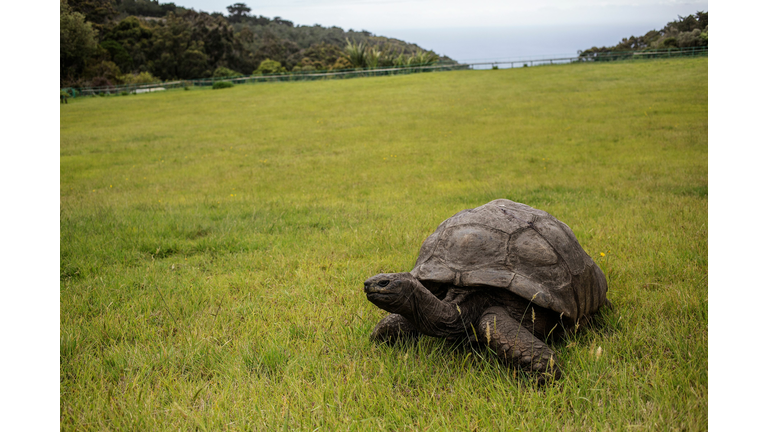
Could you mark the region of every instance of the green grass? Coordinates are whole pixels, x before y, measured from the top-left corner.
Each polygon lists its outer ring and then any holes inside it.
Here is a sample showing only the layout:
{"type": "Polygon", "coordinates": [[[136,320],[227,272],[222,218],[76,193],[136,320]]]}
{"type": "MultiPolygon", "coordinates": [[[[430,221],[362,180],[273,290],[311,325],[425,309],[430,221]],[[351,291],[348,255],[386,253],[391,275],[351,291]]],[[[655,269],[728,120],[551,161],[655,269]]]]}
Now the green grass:
{"type": "Polygon", "coordinates": [[[237,86],[227,91],[173,91],[125,97],[76,99],[61,109],[60,412],[61,430],[531,430],[706,430],[708,417],[707,198],[707,58],[663,61],[555,66],[506,70],[468,71],[346,80],[237,86]],[[613,310],[602,312],[599,326],[580,329],[571,340],[556,345],[565,378],[550,387],[537,387],[527,375],[503,368],[490,353],[451,346],[431,337],[400,347],[375,346],[367,337],[384,312],[366,301],[361,282],[379,272],[410,271],[422,242],[442,220],[459,211],[505,197],[546,210],[569,225],[607,275],[613,310]]]}

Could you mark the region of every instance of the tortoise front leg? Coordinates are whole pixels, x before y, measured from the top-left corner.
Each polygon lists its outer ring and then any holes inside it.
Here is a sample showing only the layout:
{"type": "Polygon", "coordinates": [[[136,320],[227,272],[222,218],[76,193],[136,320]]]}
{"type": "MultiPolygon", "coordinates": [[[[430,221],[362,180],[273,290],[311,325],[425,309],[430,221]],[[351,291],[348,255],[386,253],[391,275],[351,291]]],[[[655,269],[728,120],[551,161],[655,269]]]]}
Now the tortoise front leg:
{"type": "Polygon", "coordinates": [[[380,342],[393,343],[402,339],[414,339],[418,337],[419,333],[414,326],[401,315],[392,313],[384,317],[375,327],[371,335],[371,340],[380,342]]]}
{"type": "Polygon", "coordinates": [[[542,377],[551,376],[557,379],[561,377],[561,372],[554,353],[549,346],[537,338],[509,315],[503,307],[495,306],[484,311],[478,322],[478,339],[486,341],[504,363],[517,365],[524,370],[543,374],[542,377]]]}

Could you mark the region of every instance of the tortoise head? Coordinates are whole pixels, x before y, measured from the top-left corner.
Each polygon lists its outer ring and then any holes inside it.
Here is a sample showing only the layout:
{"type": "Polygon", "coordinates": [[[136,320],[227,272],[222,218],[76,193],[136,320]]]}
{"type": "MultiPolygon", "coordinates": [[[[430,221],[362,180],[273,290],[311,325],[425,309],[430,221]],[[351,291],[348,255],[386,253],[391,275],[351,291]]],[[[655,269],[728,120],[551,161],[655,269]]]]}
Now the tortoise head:
{"type": "Polygon", "coordinates": [[[422,286],[420,282],[409,273],[382,273],[367,279],[364,283],[364,290],[368,300],[380,308],[393,313],[403,313],[403,306],[409,309],[408,301],[413,295],[414,290],[422,286]]]}

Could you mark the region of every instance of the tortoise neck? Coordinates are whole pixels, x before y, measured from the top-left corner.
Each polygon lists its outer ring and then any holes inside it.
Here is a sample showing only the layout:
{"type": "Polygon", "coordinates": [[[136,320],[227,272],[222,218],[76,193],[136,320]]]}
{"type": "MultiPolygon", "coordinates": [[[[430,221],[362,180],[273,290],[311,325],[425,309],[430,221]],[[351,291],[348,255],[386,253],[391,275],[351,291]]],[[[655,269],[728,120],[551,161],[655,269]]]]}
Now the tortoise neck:
{"type": "Polygon", "coordinates": [[[462,336],[469,336],[472,331],[470,326],[474,318],[469,316],[458,304],[441,301],[420,283],[416,281],[413,290],[396,313],[401,314],[422,333],[431,336],[439,337],[462,336]]]}

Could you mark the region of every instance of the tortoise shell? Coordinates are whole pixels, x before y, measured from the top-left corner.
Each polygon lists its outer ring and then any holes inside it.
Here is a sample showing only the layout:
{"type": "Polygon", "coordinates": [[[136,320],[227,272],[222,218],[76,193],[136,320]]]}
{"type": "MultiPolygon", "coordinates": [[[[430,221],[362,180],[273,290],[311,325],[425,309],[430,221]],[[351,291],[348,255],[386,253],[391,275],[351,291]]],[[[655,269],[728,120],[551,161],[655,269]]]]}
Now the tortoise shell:
{"type": "Polygon", "coordinates": [[[590,315],[606,302],[607,283],[604,274],[580,245],[572,231],[568,226],[544,211],[505,199],[498,199],[476,208],[461,211],[443,222],[423,243],[415,267],[410,273],[421,281],[482,289],[488,287],[505,289],[540,306],[558,312],[575,321],[585,315],[590,315]]]}

